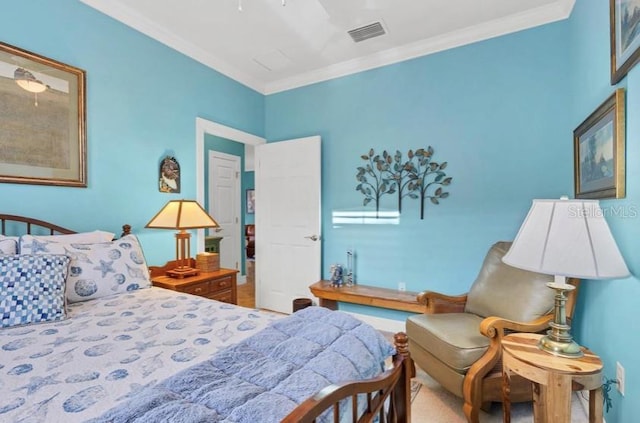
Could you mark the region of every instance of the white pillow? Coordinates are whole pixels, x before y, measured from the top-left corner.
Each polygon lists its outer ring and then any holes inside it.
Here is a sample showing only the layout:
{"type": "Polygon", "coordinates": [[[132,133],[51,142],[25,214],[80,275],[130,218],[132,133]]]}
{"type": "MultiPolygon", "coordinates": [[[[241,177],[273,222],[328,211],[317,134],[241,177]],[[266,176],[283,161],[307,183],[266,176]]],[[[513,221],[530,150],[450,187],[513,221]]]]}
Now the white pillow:
{"type": "Polygon", "coordinates": [[[135,235],[128,235],[115,241],[94,243],[64,243],[44,240],[28,235],[23,235],[20,239],[21,254],[65,254],[71,258],[66,286],[66,293],[67,299],[70,303],[84,301],[109,295],[150,287],[151,285],[149,271],[139,242],[135,235]]]}
{"type": "Polygon", "coordinates": [[[9,237],[0,235],[0,255],[13,255],[17,254],[18,242],[19,237],[9,237]]]}
{"type": "Polygon", "coordinates": [[[29,235],[39,240],[43,240],[64,243],[95,243],[99,242],[112,241],[115,235],[114,233],[98,230],[94,231],[70,234],[42,235],[29,235]]]}

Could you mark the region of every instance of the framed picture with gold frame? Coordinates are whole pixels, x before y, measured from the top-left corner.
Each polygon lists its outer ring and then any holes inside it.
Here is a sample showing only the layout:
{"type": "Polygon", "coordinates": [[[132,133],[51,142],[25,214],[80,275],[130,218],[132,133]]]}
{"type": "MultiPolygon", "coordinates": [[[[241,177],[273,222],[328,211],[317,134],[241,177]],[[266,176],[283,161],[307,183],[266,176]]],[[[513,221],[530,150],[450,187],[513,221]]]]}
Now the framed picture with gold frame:
{"type": "Polygon", "coordinates": [[[574,176],[575,198],[595,199],[616,198],[625,198],[625,92],[623,88],[618,89],[583,122],[574,131],[574,176]]]}
{"type": "Polygon", "coordinates": [[[614,85],[618,83],[640,59],[640,9],[637,9],[637,4],[636,0],[610,0],[610,38],[611,60],[611,84],[614,85]]]}
{"type": "Polygon", "coordinates": [[[0,120],[0,182],[83,187],[87,187],[86,141],[85,71],[77,68],[4,43],[0,43],[0,103],[2,107],[0,120]]]}

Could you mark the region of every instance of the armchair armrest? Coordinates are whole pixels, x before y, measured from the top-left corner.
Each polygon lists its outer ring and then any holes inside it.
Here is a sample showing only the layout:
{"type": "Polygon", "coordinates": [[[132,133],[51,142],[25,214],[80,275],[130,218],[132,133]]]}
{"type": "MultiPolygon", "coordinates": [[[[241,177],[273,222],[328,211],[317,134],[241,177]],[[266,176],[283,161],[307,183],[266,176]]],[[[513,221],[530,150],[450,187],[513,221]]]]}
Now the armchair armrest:
{"type": "Polygon", "coordinates": [[[519,322],[497,317],[487,317],[481,322],[480,331],[483,335],[489,338],[490,342],[489,346],[485,354],[470,367],[465,377],[463,387],[463,393],[465,400],[465,413],[471,413],[472,404],[480,404],[486,401],[485,395],[491,395],[487,392],[483,391],[482,386],[484,379],[490,372],[494,372],[502,355],[501,341],[506,331],[521,332],[539,332],[549,327],[549,323],[553,318],[553,314],[549,314],[529,322],[519,322]]]}
{"type": "Polygon", "coordinates": [[[417,301],[426,306],[426,313],[430,314],[445,313],[452,313],[463,312],[466,304],[467,298],[466,294],[456,296],[452,296],[432,291],[423,291],[417,295],[417,301]]]}
{"type": "Polygon", "coordinates": [[[552,314],[548,314],[529,322],[519,322],[497,317],[487,317],[481,322],[480,331],[483,335],[489,338],[493,341],[495,339],[499,342],[504,335],[505,331],[514,332],[522,332],[537,333],[549,327],[549,322],[554,319],[552,314]]]}

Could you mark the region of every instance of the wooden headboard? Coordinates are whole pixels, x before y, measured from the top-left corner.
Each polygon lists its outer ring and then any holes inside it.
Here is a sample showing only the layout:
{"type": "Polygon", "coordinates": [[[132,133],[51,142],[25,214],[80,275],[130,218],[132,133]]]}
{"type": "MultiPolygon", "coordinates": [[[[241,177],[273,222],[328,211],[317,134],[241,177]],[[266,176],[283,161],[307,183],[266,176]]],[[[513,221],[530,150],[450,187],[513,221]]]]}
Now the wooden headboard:
{"type": "Polygon", "coordinates": [[[47,230],[50,235],[59,234],[71,234],[76,232],[42,220],[35,219],[21,216],[4,214],[0,214],[1,235],[6,235],[7,222],[18,222],[24,225],[26,229],[25,234],[32,234],[32,227],[43,228],[47,230]]]}
{"type": "MultiPolygon", "coordinates": [[[[0,234],[7,235],[7,223],[10,223],[12,227],[14,223],[18,226],[23,226],[26,230],[20,234],[32,234],[32,228],[40,228],[41,230],[37,234],[42,234],[42,230],[48,231],[50,235],[61,234],[72,234],[77,232],[42,220],[21,216],[5,214],[0,214],[0,234]]],[[[123,232],[121,236],[129,235],[131,231],[131,226],[127,224],[122,226],[123,232]]]]}

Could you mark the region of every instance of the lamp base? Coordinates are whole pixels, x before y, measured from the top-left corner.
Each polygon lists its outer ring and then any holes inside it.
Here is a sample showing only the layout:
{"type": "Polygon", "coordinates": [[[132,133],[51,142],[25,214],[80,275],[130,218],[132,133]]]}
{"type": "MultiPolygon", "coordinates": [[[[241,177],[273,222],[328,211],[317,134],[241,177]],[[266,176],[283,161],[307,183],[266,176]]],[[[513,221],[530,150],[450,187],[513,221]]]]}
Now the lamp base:
{"type": "Polygon", "coordinates": [[[584,355],[580,346],[574,340],[564,341],[559,341],[553,340],[548,334],[539,340],[538,347],[544,351],[557,356],[569,358],[578,358],[584,355]]]}
{"type": "Polygon", "coordinates": [[[167,276],[173,277],[176,278],[182,278],[190,276],[194,276],[199,274],[199,270],[197,269],[185,266],[181,266],[183,267],[177,267],[173,269],[169,270],[166,271],[167,276]]]}
{"type": "Polygon", "coordinates": [[[564,293],[575,289],[574,285],[566,284],[564,276],[555,276],[555,283],[546,283],[548,287],[556,291],[554,303],[554,317],[553,321],[549,323],[550,329],[547,334],[540,339],[538,346],[541,350],[557,356],[569,358],[578,358],[584,356],[581,348],[572,338],[570,331],[570,327],[567,323],[565,305],[567,299],[564,293]]]}

